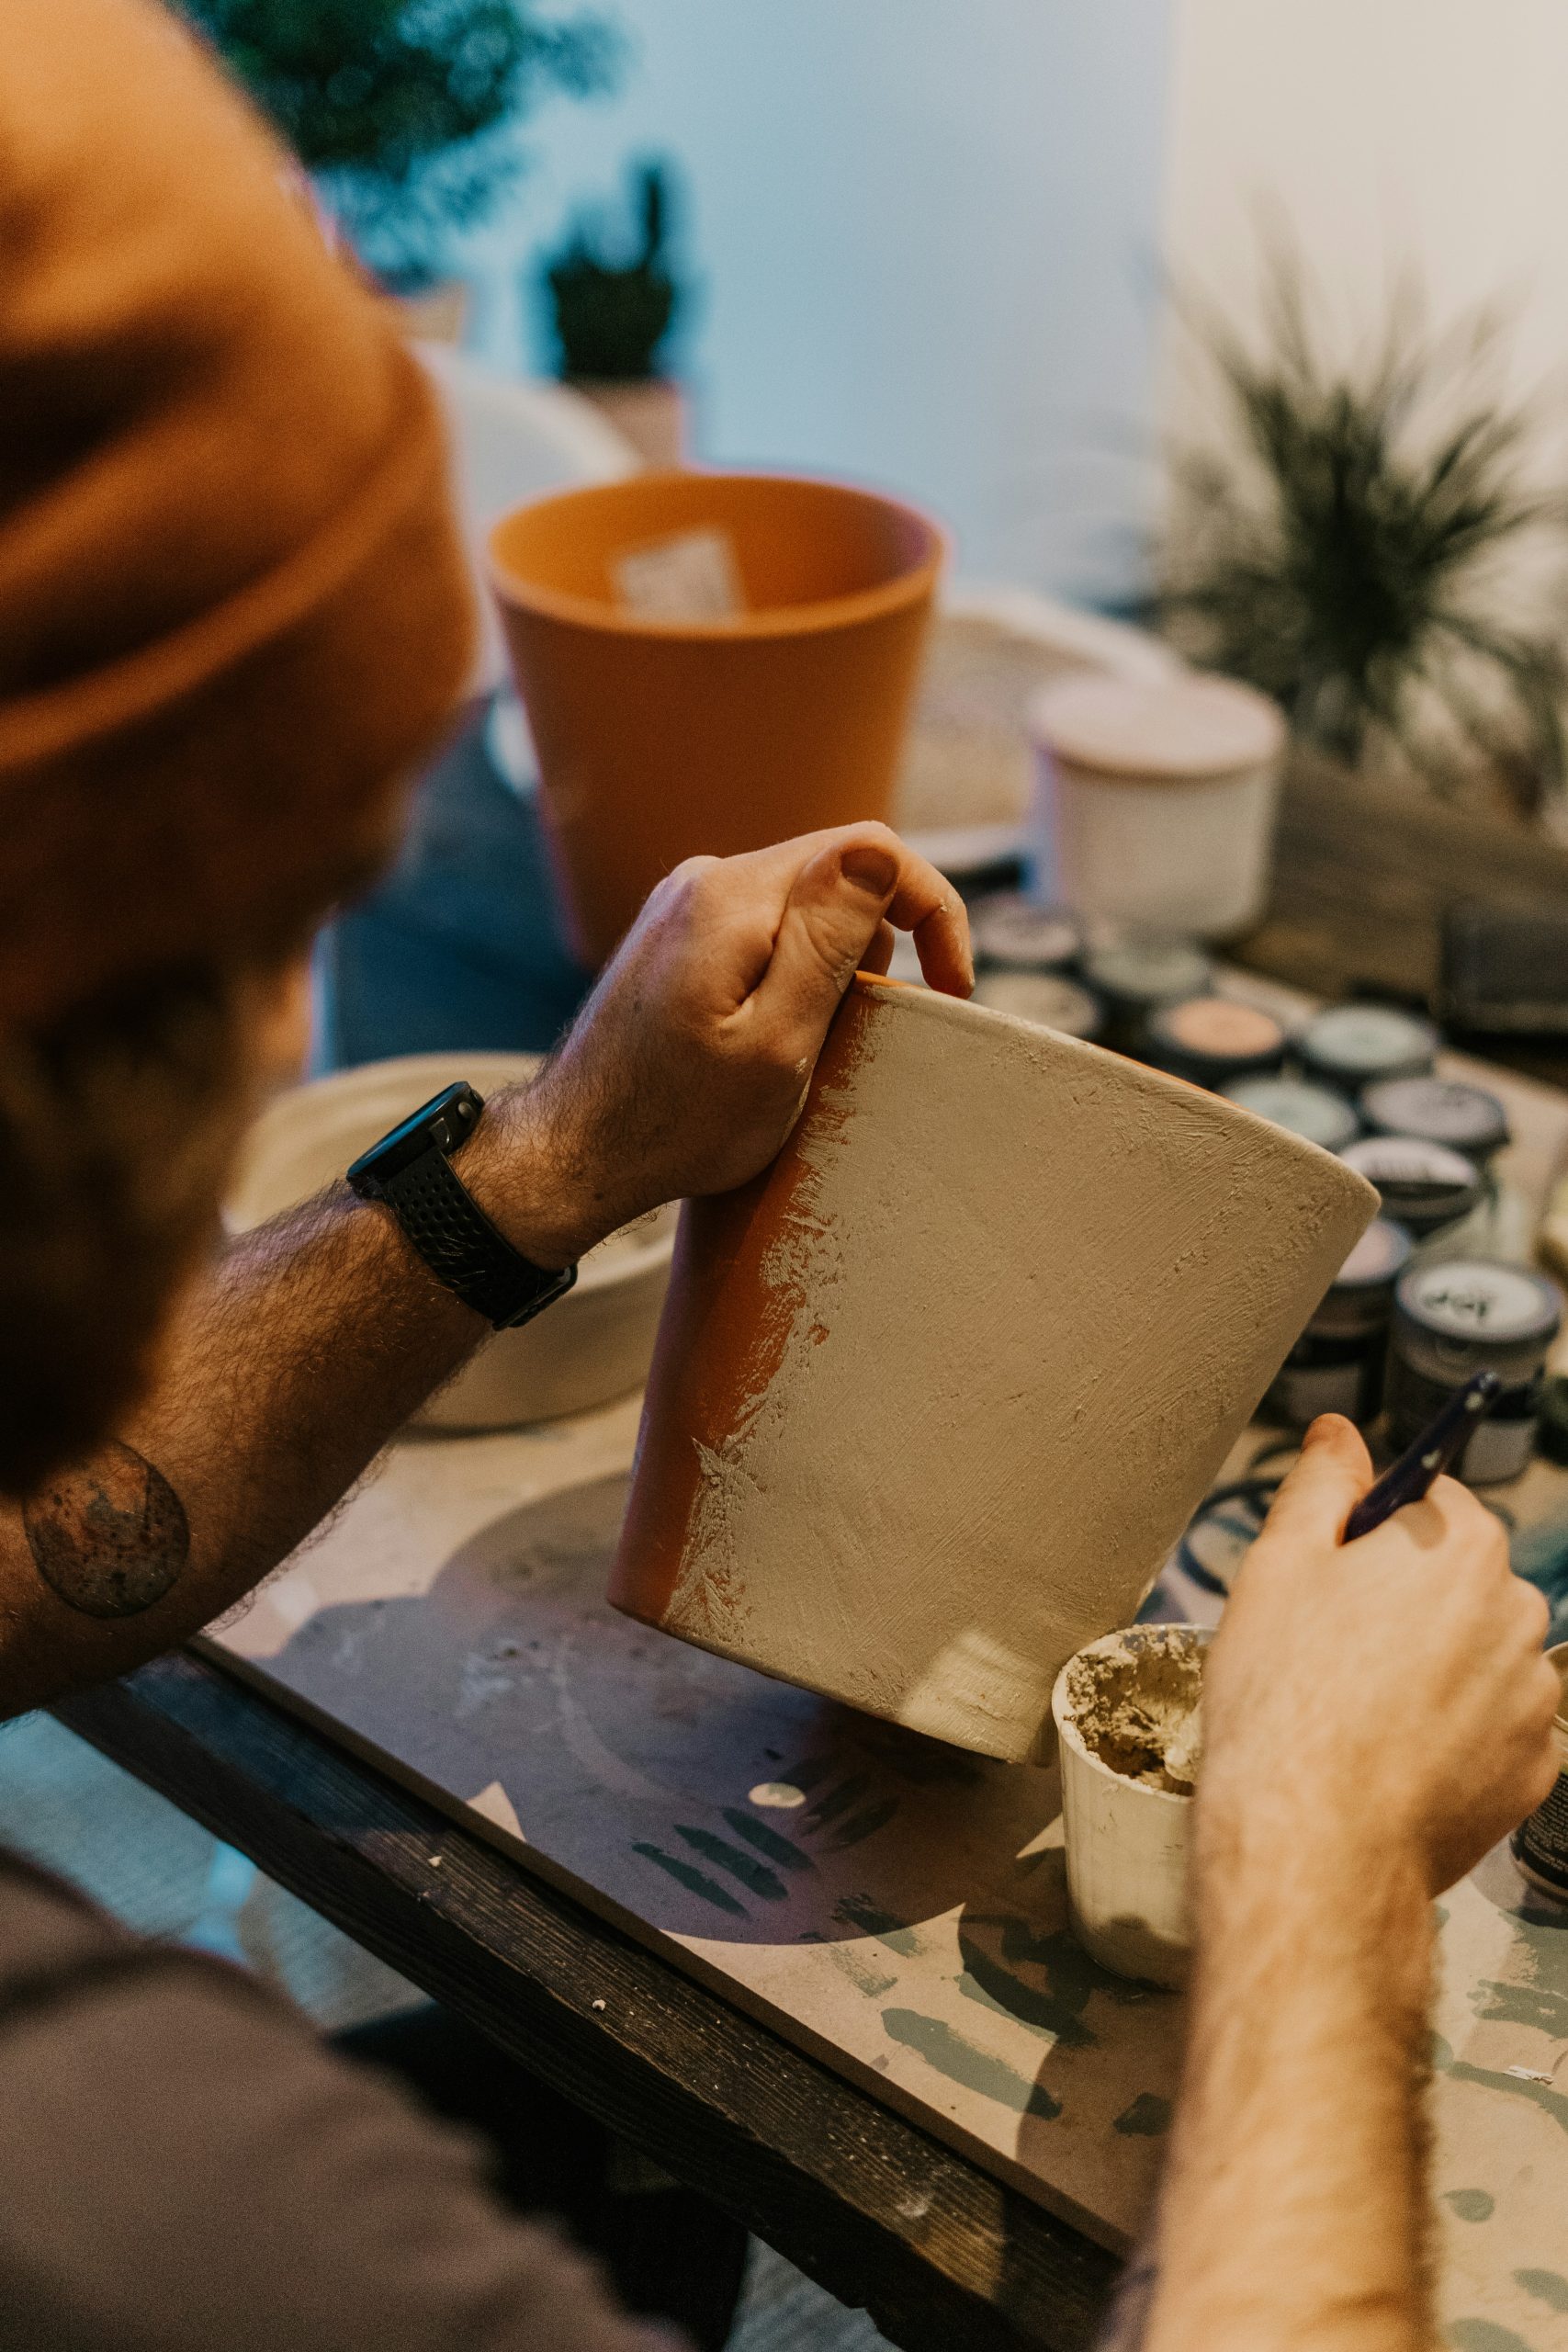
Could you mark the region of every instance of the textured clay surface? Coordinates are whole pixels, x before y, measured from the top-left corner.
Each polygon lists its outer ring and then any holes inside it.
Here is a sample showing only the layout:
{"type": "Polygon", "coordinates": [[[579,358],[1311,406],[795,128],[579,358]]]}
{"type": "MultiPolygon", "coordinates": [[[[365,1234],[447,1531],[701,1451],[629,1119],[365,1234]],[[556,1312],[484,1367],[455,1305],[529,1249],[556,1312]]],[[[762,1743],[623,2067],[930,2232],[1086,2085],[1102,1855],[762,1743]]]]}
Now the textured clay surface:
{"type": "Polygon", "coordinates": [[[771,1170],[745,1191],[684,1210],[612,1594],[618,1606],[704,1646],[964,1747],[1018,1759],[1034,1748],[1058,1668],[1076,1648],[1124,1623],[1378,1202],[1372,1189],[1331,1156],[1212,1095],[1071,1039],[936,994],[857,981],[834,1025],[797,1131],[771,1170]]]}

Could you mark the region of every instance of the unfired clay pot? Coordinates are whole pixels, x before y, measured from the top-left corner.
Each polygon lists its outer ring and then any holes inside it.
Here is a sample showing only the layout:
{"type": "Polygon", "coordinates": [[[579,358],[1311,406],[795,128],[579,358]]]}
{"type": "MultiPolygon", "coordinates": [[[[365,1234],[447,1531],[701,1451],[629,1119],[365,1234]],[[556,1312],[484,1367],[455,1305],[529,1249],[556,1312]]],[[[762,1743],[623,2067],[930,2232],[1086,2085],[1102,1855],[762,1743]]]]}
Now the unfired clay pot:
{"type": "Polygon", "coordinates": [[[1035,1752],[1059,1667],[1081,1645],[1126,1622],[1378,1202],[1374,1190],[1325,1151],[1181,1081],[984,1007],[861,978],[837,1016],[796,1131],[769,1172],[739,1193],[684,1208],[611,1597],[622,1610],[707,1648],[966,1747],[1017,1760],[1035,1752]]]}
{"type": "Polygon", "coordinates": [[[895,502],[841,485],[790,478],[682,471],[647,474],[538,500],[502,521],[491,536],[492,569],[517,684],[529,716],[541,774],[541,805],[573,948],[591,966],[605,959],[655,882],[689,854],[744,852],[818,827],[887,815],[942,553],[941,535],[920,514],[895,502]],[[644,618],[621,602],[615,567],[697,533],[716,534],[731,562],[741,606],[730,618],[644,618]]]}
{"type": "MultiPolygon", "coordinates": [[[[669,1208],[622,1230],[585,1256],[574,1288],[533,1322],[486,1340],[460,1374],[414,1417],[420,1427],[476,1430],[510,1427],[587,1411],[638,1386],[646,1375],[672,1254],[676,1214],[669,1208]]],[[[231,1230],[244,1230],[300,1202],[337,1179],[359,1153],[447,1084],[466,1078],[484,1094],[534,1076],[537,1056],[454,1052],[389,1058],[312,1081],[276,1097],[250,1131],[226,1215],[231,1230]]]]}

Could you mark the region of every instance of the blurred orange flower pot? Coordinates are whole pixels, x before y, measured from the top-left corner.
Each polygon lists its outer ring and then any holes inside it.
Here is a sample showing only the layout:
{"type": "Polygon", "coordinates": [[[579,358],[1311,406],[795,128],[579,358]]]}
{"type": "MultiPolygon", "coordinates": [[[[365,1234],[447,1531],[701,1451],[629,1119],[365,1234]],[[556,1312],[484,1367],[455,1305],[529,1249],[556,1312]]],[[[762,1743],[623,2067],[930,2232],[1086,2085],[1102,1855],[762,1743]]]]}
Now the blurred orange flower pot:
{"type": "Polygon", "coordinates": [[[744,852],[814,828],[887,815],[942,550],[941,533],[918,512],[878,494],[829,482],[778,476],[682,471],[642,475],[537,500],[502,520],[491,537],[491,567],[516,680],[529,716],[540,766],[542,808],[572,945],[589,965],[604,962],[658,880],[689,854],[744,852]],[[697,534],[736,589],[736,610],[698,619],[649,614],[625,600],[626,567],[674,557],[697,534]]]}

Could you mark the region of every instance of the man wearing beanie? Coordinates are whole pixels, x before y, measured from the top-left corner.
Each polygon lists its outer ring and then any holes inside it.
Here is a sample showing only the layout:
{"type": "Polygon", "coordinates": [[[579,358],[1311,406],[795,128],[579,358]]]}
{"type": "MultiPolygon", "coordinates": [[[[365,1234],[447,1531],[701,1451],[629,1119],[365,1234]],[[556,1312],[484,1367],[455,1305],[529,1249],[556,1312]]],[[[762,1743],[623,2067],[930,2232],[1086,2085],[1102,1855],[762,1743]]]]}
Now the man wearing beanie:
{"type": "MultiPolygon", "coordinates": [[[[310,932],[396,847],[407,781],[448,723],[470,662],[472,619],[432,396],[379,306],[327,255],[282,158],[186,30],[149,0],[9,0],[0,64],[0,1709],[12,1715],[130,1668],[209,1623],[285,1556],[485,1334],[495,1280],[543,1292],[595,1240],[656,1203],[745,1181],[777,1151],[849,975],[889,952],[888,920],[914,929],[931,979],[960,991],[971,978],[962,907],[942,877],[876,824],[682,868],[661,885],[541,1080],[486,1103],[456,1158],[491,1263],[428,1257],[393,1207],[340,1186],[220,1255],[217,1212],[235,1143],[266,1087],[297,1069],[310,932]]],[[[0,1853],[0,2336],[10,2352],[156,2345],[164,2352],[627,2346],[648,2340],[580,2257],[491,2198],[474,2148],[316,2042],[301,2020],[236,1970],[136,1941],[55,1882],[0,1853]]],[[[671,2295],[617,2266],[633,2301],[678,2314],[716,2346],[733,2303],[741,2233],[684,2195],[669,2222],[671,2295]]],[[[494,2053],[468,2052],[467,2071],[504,2126],[504,2173],[515,2195],[585,2164],[579,2119],[494,2053]]],[[[466,2109],[427,2017],[410,2066],[446,2109],[466,2109]]]]}
{"type": "MultiPolygon", "coordinates": [[[[829,1023],[856,966],[886,967],[893,923],[913,930],[928,980],[961,995],[972,981],[964,915],[949,884],[880,825],[852,826],[733,859],[694,858],[660,884],[536,1083],[461,1107],[413,1186],[340,1184],[222,1251],[217,1213],[236,1142],[266,1088],[297,1069],[310,930],[396,847],[408,779],[447,724],[469,662],[471,620],[430,393],[378,306],[326,255],[276,150],[186,32],[151,0],[7,0],[0,53],[0,1716],[123,1672],[207,1624],[290,1553],[491,1328],[546,1301],[583,1250],[656,1203],[735,1187],[766,1165],[791,1128],[829,1023]]],[[[1343,1529],[1372,1471],[1358,1432],[1325,1416],[1302,1449],[1210,1654],[1194,1851],[1199,1942],[1185,2084],[1156,2230],[1114,2323],[1154,2352],[1421,2352],[1433,2342],[1421,2089],[1432,1951],[1431,1902],[1555,1783],[1543,1603],[1511,1574],[1497,1523],[1453,1480],[1351,1545],[1343,1529]]],[[[427,2011],[397,2055],[439,2111],[491,2124],[511,2209],[486,2188],[476,2147],[337,2054],[243,1972],[133,1939],[54,1880],[0,1852],[0,2345],[37,2352],[650,2352],[657,2331],[626,2313],[581,2256],[513,2211],[553,2187],[638,2312],[678,2316],[716,2352],[734,2305],[740,2233],[697,2200],[667,2191],[662,2274],[603,2227],[604,2149],[570,2108],[427,2011]]]]}

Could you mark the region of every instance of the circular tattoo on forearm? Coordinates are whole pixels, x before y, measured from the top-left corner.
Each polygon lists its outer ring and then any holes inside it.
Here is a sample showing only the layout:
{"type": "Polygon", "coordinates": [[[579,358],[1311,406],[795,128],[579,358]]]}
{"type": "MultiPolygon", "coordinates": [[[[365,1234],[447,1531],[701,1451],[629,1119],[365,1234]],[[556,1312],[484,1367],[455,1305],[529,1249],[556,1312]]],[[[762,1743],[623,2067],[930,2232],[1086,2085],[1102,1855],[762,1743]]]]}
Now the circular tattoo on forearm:
{"type": "Polygon", "coordinates": [[[154,1605],[175,1583],[189,1558],[189,1529],[182,1501],[163,1474],[130,1447],[117,1442],[94,1457],[90,1464],[57,1477],[24,1508],[24,1527],[38,1572],[62,1600],[82,1613],[105,1620],[132,1616],[154,1605]]]}

